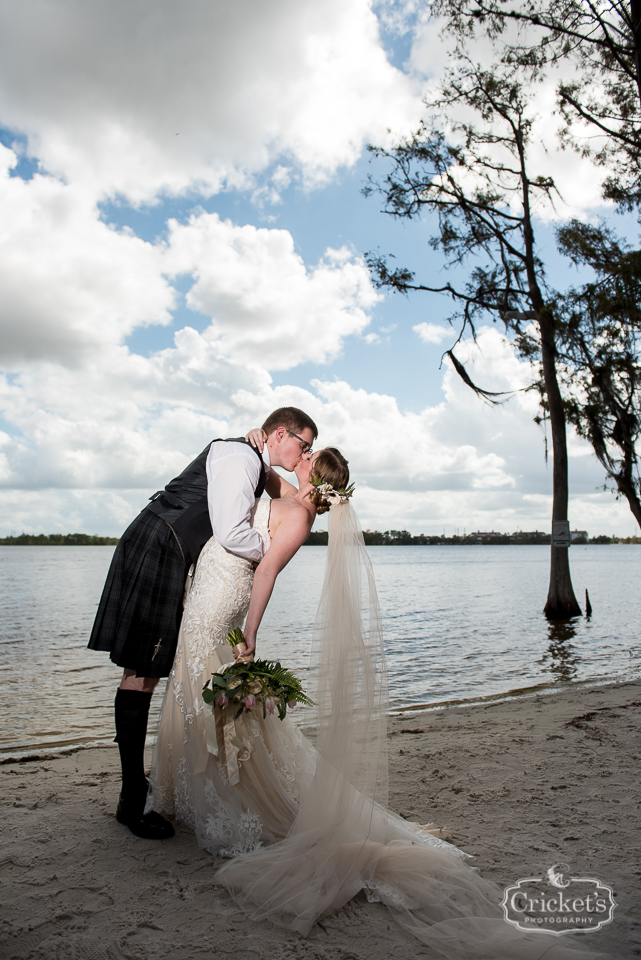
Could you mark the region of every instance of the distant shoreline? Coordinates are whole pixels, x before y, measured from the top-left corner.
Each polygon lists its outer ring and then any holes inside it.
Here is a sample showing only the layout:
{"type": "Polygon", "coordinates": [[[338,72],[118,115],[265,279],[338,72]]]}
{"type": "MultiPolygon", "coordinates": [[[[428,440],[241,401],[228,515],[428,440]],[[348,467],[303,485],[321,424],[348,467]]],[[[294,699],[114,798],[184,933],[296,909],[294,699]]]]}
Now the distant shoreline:
{"type": "MultiPolygon", "coordinates": [[[[550,536],[542,533],[517,535],[497,534],[480,538],[475,535],[449,537],[422,535],[413,536],[406,531],[389,531],[382,533],[375,531],[365,531],[363,535],[366,546],[414,546],[418,545],[441,546],[476,546],[499,545],[511,546],[528,545],[550,545],[550,536]]],[[[84,533],[40,535],[24,534],[0,538],[0,546],[116,546],[120,538],[82,534],[84,533]]],[[[599,536],[589,539],[578,539],[573,541],[572,546],[622,544],[641,544],[641,537],[630,537],[626,538],[599,536]]],[[[303,545],[312,546],[327,546],[328,536],[326,531],[311,532],[303,545]]]]}
{"type": "MultiPolygon", "coordinates": [[[[384,533],[377,531],[363,531],[365,546],[393,546],[416,545],[445,546],[476,546],[499,545],[511,546],[528,545],[550,545],[550,535],[537,532],[530,534],[515,535],[515,534],[472,535],[451,537],[423,535],[413,536],[406,531],[388,531],[384,533]]],[[[622,544],[641,544],[641,537],[619,538],[602,535],[591,539],[583,538],[573,540],[571,546],[622,544]]],[[[304,545],[327,546],[328,540],[327,531],[317,531],[310,534],[304,545]]]]}
{"type": "Polygon", "coordinates": [[[0,546],[21,546],[25,545],[48,546],[96,546],[115,545],[119,542],[119,538],[96,536],[79,533],[69,534],[33,535],[24,533],[17,536],[11,536],[4,538],[0,538],[0,546]]]}

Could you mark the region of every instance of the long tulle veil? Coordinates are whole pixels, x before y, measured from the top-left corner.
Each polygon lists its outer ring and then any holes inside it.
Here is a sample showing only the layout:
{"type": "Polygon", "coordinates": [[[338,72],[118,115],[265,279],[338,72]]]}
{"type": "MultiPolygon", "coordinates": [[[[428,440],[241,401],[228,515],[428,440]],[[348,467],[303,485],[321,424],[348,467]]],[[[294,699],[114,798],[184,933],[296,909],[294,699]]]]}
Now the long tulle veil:
{"type": "Polygon", "coordinates": [[[303,785],[298,813],[286,839],[235,859],[218,871],[217,878],[252,919],[267,919],[307,935],[318,918],[340,907],[363,889],[370,899],[383,901],[407,930],[450,960],[485,958],[513,960],[560,960],[590,955],[550,935],[521,933],[504,921],[498,903],[502,892],[468,866],[459,850],[408,824],[387,810],[387,680],[380,612],[372,568],[356,514],[349,502],[333,505],[329,513],[329,539],[324,582],[314,629],[316,676],[311,694],[316,703],[316,764],[303,785]]]}

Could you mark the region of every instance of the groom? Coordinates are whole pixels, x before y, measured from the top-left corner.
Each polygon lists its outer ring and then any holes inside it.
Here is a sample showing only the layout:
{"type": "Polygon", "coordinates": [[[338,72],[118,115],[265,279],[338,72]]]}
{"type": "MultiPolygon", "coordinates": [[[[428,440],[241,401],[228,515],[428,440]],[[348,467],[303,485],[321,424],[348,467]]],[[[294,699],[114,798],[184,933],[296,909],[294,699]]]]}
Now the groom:
{"type": "Polygon", "coordinates": [[[159,678],[169,676],[175,654],[187,577],[193,574],[200,550],[213,534],[225,549],[258,565],[264,553],[264,541],[249,523],[254,500],[262,495],[266,486],[278,489],[269,478],[271,466],[279,466],[291,472],[311,449],[318,432],[312,418],[296,407],[282,407],[273,412],[261,427],[267,437],[262,455],[242,438],[212,441],[182,473],[157,493],[124,533],[114,553],[88,646],[93,649],[109,651],[111,660],[125,669],[115,700],[115,723],[122,770],[122,788],[115,817],[137,836],[147,839],[165,839],[174,835],[172,824],[154,812],[144,813],[148,785],[144,771],[144,749],[151,696],[159,678]]]}

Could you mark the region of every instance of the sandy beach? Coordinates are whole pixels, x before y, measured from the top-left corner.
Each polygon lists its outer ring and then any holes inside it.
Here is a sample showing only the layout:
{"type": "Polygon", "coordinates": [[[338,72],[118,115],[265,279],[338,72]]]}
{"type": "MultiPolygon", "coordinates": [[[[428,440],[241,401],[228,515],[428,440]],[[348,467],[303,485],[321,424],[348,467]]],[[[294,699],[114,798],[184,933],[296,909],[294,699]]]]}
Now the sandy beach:
{"type": "MultiPolygon", "coordinates": [[[[244,960],[373,960],[429,958],[434,955],[393,923],[385,907],[358,898],[317,927],[309,940],[264,924],[250,924],[212,877],[218,862],[199,850],[191,833],[179,827],[175,839],[158,844],[134,838],[114,820],[119,778],[116,746],[81,750],[66,756],[5,763],[0,768],[2,787],[1,912],[0,957],[42,960],[195,960],[200,957],[232,957],[244,960]]],[[[390,807],[407,818],[446,826],[483,874],[503,887],[524,877],[542,875],[555,863],[566,863],[574,876],[595,877],[613,887],[618,901],[613,921],[599,932],[582,935],[586,949],[602,950],[621,960],[641,956],[641,925],[637,914],[641,898],[639,780],[641,744],[641,681],[599,686],[569,686],[552,693],[394,717],[390,724],[390,807]]]]}

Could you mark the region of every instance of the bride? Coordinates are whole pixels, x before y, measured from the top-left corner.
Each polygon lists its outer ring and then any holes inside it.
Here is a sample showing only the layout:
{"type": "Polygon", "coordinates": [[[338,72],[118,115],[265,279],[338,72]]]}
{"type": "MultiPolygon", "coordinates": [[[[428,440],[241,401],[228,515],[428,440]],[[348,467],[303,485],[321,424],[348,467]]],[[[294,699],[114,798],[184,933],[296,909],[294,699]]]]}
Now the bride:
{"type": "Polygon", "coordinates": [[[212,536],[201,553],[185,605],[174,664],[170,674],[160,716],[148,807],[172,817],[194,830],[201,846],[212,853],[233,857],[285,837],[297,813],[302,769],[313,766],[313,751],[289,717],[282,721],[272,715],[263,720],[261,710],[245,712],[238,720],[233,719],[234,708],[212,710],[202,699],[203,684],[224,664],[235,658],[225,639],[229,631],[243,625],[248,657],[255,652],[257,631],[278,574],[306,540],[316,515],[330,508],[310,481],[312,472],[338,489],[345,487],[350,477],[347,462],[337,449],[327,448],[301,460],[295,469],[299,489],[275,474],[277,499],[257,499],[251,521],[269,549],[255,571],[251,562],[228,552],[212,536]]]}
{"type": "Polygon", "coordinates": [[[152,770],[148,808],[174,818],[194,831],[201,848],[230,859],[217,873],[217,878],[252,919],[267,919],[307,935],[318,918],[335,911],[362,890],[370,901],[384,902],[402,926],[447,959],[557,960],[593,956],[547,933],[522,933],[502,920],[501,890],[467,865],[467,855],[432,834],[434,830],[410,823],[387,810],[387,687],[380,614],[372,571],[358,522],[345,491],[349,478],[348,463],[336,448],[325,448],[297,466],[298,489],[278,477],[275,500],[256,500],[252,522],[269,548],[255,572],[250,562],[225,551],[213,537],[203,548],[186,602],[175,660],[164,697],[152,770]],[[235,720],[235,707],[212,708],[203,702],[201,689],[212,673],[235,658],[224,637],[242,623],[249,656],[255,651],[259,626],[278,574],[306,540],[316,515],[329,510],[329,541],[324,582],[312,640],[314,647],[315,742],[313,746],[292,720],[250,709],[235,720]]]}

